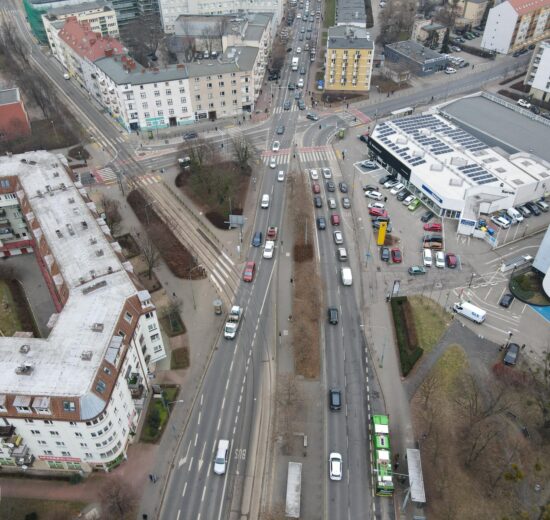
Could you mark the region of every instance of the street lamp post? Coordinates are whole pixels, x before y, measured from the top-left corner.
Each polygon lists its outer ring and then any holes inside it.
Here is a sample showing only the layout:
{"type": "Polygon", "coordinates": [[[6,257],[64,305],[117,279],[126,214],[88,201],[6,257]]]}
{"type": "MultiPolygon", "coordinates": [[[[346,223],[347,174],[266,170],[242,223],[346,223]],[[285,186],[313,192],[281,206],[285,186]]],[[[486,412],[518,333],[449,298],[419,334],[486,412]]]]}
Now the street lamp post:
{"type": "Polygon", "coordinates": [[[507,341],[505,347],[506,348],[508,348],[509,345],[512,337],[513,336],[513,332],[511,331],[509,331],[507,332],[508,336],[507,341]]]}
{"type": "Polygon", "coordinates": [[[189,271],[189,279],[191,286],[192,297],[194,310],[196,310],[196,304],[194,294],[193,286],[191,278],[192,273],[194,270],[199,268],[203,268],[203,266],[204,265],[200,264],[196,266],[189,271]]]}
{"type": "Polygon", "coordinates": [[[476,275],[476,274],[477,273],[473,272],[470,279],[468,286],[470,288],[472,284],[473,280],[476,275]]]}

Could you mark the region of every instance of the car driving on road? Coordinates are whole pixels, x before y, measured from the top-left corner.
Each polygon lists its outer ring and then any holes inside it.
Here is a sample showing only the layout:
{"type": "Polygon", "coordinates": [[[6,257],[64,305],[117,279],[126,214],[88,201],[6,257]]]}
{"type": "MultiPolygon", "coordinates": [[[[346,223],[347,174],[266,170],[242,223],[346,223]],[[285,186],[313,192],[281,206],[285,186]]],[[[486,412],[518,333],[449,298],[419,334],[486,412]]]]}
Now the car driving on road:
{"type": "Polygon", "coordinates": [[[250,261],[245,264],[245,268],[243,274],[243,281],[248,282],[252,282],[254,278],[255,270],[255,262],[251,261],[250,261]]]}
{"type": "Polygon", "coordinates": [[[274,141],[272,145],[272,151],[274,152],[278,152],[280,149],[280,142],[278,141],[274,141]]]}
{"type": "Polygon", "coordinates": [[[343,470],[343,465],[342,456],[338,453],[334,452],[330,453],[329,460],[329,473],[330,479],[334,481],[338,481],[342,480],[343,470]]]}

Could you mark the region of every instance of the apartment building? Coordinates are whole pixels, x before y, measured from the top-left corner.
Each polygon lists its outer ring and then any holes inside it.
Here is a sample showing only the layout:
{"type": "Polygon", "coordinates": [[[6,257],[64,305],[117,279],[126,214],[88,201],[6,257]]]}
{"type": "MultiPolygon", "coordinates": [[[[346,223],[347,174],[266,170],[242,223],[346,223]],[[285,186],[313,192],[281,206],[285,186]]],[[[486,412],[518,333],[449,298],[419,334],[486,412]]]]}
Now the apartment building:
{"type": "Polygon", "coordinates": [[[48,43],[54,55],[58,53],[58,47],[57,36],[59,31],[63,26],[64,21],[70,18],[74,18],[84,26],[89,27],[89,30],[104,37],[108,36],[115,38],[119,38],[119,29],[115,10],[104,0],[97,0],[93,2],[88,2],[51,8],[47,13],[42,15],[42,20],[48,41],[48,43]]]}
{"type": "Polygon", "coordinates": [[[465,26],[478,27],[481,23],[489,0],[460,0],[457,5],[457,9],[460,15],[455,21],[455,26],[460,27],[467,27],[465,26]]]}
{"type": "MultiPolygon", "coordinates": [[[[108,468],[124,459],[137,427],[150,389],[149,375],[154,363],[166,356],[155,308],[147,291],[141,289],[130,263],[121,255],[121,247],[114,239],[83,186],[73,182],[65,157],[41,151],[0,158],[0,207],[18,211],[18,217],[26,226],[25,237],[35,255],[56,311],[47,323],[50,331],[47,337],[37,338],[27,331],[20,331],[13,336],[0,339],[0,466],[58,470],[89,471],[108,468]]],[[[15,240],[2,240],[2,254],[21,248],[21,243],[15,240]]]]}
{"type": "Polygon", "coordinates": [[[526,47],[539,41],[550,37],[550,0],[506,0],[490,9],[481,44],[482,48],[503,54],[507,54],[526,47]]]}
{"type": "Polygon", "coordinates": [[[30,135],[31,131],[30,121],[18,88],[12,88],[8,89],[0,90],[0,141],[8,141],[30,135]]]}
{"type": "Polygon", "coordinates": [[[324,88],[328,91],[338,91],[365,92],[369,90],[371,81],[374,51],[374,45],[367,31],[350,25],[343,25],[329,28],[328,32],[327,49],[325,61],[325,77],[324,88]]]}
{"type": "Polygon", "coordinates": [[[414,21],[412,32],[411,40],[421,43],[435,44],[438,47],[443,41],[447,27],[431,20],[418,19],[414,21]]]}
{"type": "Polygon", "coordinates": [[[275,30],[282,20],[284,9],[284,0],[220,0],[216,1],[208,0],[158,0],[161,19],[163,28],[165,33],[171,34],[175,33],[178,19],[181,15],[217,15],[234,14],[236,18],[241,17],[245,12],[264,13],[269,13],[273,14],[272,23],[272,29],[275,30]]]}
{"type": "Polygon", "coordinates": [[[530,90],[529,94],[535,99],[545,102],[550,101],[550,40],[546,40],[538,43],[533,53],[524,82],[525,84],[530,86],[530,90]]]}

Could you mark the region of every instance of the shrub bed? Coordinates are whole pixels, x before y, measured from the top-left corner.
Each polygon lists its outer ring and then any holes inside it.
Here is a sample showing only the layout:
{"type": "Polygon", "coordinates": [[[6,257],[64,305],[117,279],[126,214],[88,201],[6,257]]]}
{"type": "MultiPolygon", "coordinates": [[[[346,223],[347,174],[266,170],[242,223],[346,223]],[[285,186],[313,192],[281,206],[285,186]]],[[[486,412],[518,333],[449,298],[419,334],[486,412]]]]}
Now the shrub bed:
{"type": "Polygon", "coordinates": [[[417,336],[411,309],[407,297],[396,297],[391,299],[391,308],[398,346],[400,358],[401,369],[403,376],[407,376],[423,353],[423,349],[417,345],[417,336]]]}

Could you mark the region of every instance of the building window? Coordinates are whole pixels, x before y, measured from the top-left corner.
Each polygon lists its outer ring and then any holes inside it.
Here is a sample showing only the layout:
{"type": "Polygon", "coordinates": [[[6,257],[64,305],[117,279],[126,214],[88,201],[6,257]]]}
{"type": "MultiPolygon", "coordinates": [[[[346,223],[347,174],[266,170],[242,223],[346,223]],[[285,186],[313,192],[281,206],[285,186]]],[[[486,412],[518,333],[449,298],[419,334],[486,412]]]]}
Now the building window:
{"type": "Polygon", "coordinates": [[[53,436],[59,436],[59,432],[58,431],[54,431],[53,430],[49,431],[50,435],[53,436]]]}
{"type": "Polygon", "coordinates": [[[155,92],[154,90],[154,95],[155,97],[159,97],[160,95],[160,91],[156,90],[155,92]]]}
{"type": "Polygon", "coordinates": [[[44,420],[43,423],[48,425],[52,425],[53,423],[53,421],[49,420],[44,420]]]}
{"type": "Polygon", "coordinates": [[[62,441],[56,441],[56,445],[60,447],[64,447],[65,445],[66,444],[62,441]]]}
{"type": "Polygon", "coordinates": [[[156,106],[158,107],[162,106],[162,102],[161,100],[157,100],[156,102],[156,106]]]}
{"type": "Polygon", "coordinates": [[[95,388],[97,392],[102,393],[104,392],[106,388],[106,384],[102,380],[98,380],[98,381],[95,388]]]}
{"type": "Polygon", "coordinates": [[[168,99],[167,101],[167,105],[171,106],[172,104],[173,106],[173,101],[172,99],[168,99]]]}
{"type": "Polygon", "coordinates": [[[153,341],[157,341],[160,337],[161,336],[157,333],[158,334],[154,334],[150,336],[150,340],[153,341]]]}
{"type": "Polygon", "coordinates": [[[141,99],[146,99],[147,95],[145,92],[142,92],[141,95],[141,99]]]}
{"type": "Polygon", "coordinates": [[[172,94],[172,93],[171,89],[167,89],[165,93],[167,97],[168,96],[171,96],[172,94]]]}
{"type": "Polygon", "coordinates": [[[146,318],[149,319],[153,317],[153,313],[151,312],[147,312],[145,315],[146,318]]]}
{"type": "Polygon", "coordinates": [[[155,324],[151,324],[149,325],[148,326],[148,331],[151,332],[157,329],[157,325],[155,324]]]}
{"type": "Polygon", "coordinates": [[[63,408],[65,412],[74,412],[76,409],[75,403],[72,401],[63,401],[63,408]]]}
{"type": "Polygon", "coordinates": [[[148,104],[149,103],[146,102],[142,103],[142,107],[143,109],[147,109],[148,108],[148,104]]]}
{"type": "Polygon", "coordinates": [[[181,97],[183,98],[180,98],[180,102],[183,104],[187,104],[185,103],[187,102],[185,97],[181,97]]]}
{"type": "Polygon", "coordinates": [[[179,89],[179,93],[182,94],[186,93],[185,92],[185,87],[184,89],[183,87],[179,89]]]}
{"type": "Polygon", "coordinates": [[[27,423],[32,423],[35,421],[32,419],[24,419],[24,422],[27,423]]]}
{"type": "Polygon", "coordinates": [[[201,100],[200,93],[199,95],[195,95],[195,99],[196,101],[200,101],[201,100]]]}
{"type": "Polygon", "coordinates": [[[111,375],[111,370],[107,367],[103,367],[103,372],[108,375],[111,375]]]}
{"type": "Polygon", "coordinates": [[[78,432],[75,432],[75,436],[81,438],[83,437],[82,433],[78,432]]]}
{"type": "Polygon", "coordinates": [[[31,434],[34,435],[39,435],[41,434],[39,430],[31,430],[31,434]]]}
{"type": "Polygon", "coordinates": [[[62,451],[61,454],[62,452],[62,456],[70,457],[71,455],[71,453],[67,451],[62,451]]]}

